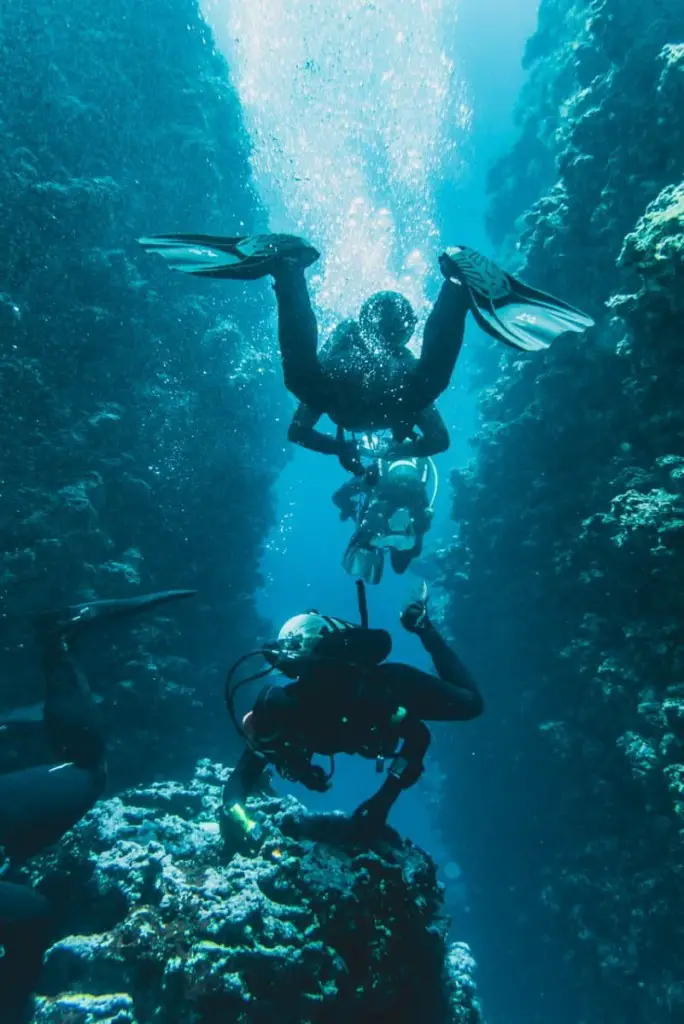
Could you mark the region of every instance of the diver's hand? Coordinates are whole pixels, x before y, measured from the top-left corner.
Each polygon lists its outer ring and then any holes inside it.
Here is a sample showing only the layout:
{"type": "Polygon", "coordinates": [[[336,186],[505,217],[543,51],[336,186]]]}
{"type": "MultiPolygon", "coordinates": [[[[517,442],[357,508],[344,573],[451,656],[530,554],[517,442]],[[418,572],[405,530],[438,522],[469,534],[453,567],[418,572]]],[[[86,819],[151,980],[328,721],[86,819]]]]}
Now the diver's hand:
{"type": "Polygon", "coordinates": [[[326,774],[323,768],[317,765],[311,765],[308,770],[301,775],[299,781],[309,789],[313,791],[322,793],[328,791],[331,787],[331,783],[326,774]]]}
{"type": "Polygon", "coordinates": [[[362,476],[364,471],[359,453],[356,445],[352,442],[344,441],[340,443],[338,454],[339,461],[343,468],[357,476],[362,476]]]}
{"type": "Polygon", "coordinates": [[[430,628],[431,624],[428,614],[428,598],[426,585],[424,583],[421,597],[409,603],[400,615],[400,619],[401,623],[406,630],[413,633],[418,634],[430,628]]]}
{"type": "Polygon", "coordinates": [[[389,445],[383,454],[383,460],[388,461],[395,461],[407,457],[411,457],[413,445],[409,439],[402,442],[389,445]]]}

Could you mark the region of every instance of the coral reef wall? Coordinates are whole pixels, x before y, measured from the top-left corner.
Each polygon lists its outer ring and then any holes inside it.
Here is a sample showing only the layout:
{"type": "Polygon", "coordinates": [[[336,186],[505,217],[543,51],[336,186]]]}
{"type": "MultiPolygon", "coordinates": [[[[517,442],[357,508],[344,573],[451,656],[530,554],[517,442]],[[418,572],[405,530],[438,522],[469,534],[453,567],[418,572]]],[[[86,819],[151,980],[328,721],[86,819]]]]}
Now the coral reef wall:
{"type": "Polygon", "coordinates": [[[470,888],[475,954],[480,957],[486,1008],[494,1024],[511,1021],[510,1010],[497,1003],[496,985],[521,1009],[520,1021],[566,1024],[673,1024],[684,1017],[681,953],[684,942],[684,627],[684,18],[682,0],[596,0],[590,4],[541,0],[538,34],[528,44],[529,81],[519,109],[520,144],[492,173],[492,228],[509,257],[511,237],[519,240],[518,268],[525,279],[584,307],[597,318],[598,327],[583,338],[567,337],[542,356],[503,355],[499,380],[484,394],[473,465],[455,478],[453,515],[459,533],[441,559],[446,624],[466,648],[486,692],[488,711],[469,746],[451,759],[455,790],[447,815],[470,888]]]}
{"type": "MultiPolygon", "coordinates": [[[[2,382],[0,492],[2,635],[0,704],[6,707],[40,698],[27,621],[31,611],[93,596],[126,596],[146,588],[197,587],[200,596],[177,613],[98,640],[99,649],[87,660],[93,684],[103,696],[113,747],[113,779],[126,783],[172,764],[175,772],[222,739],[216,724],[220,672],[226,662],[252,645],[259,626],[253,602],[259,549],[273,514],[268,490],[284,458],[284,439],[273,425],[283,394],[266,325],[271,303],[267,285],[245,289],[185,280],[144,255],[135,243],[136,236],[167,230],[243,232],[263,227],[264,217],[250,188],[247,145],[227,71],[193,0],[160,0],[152,3],[55,0],[14,0],[0,12],[2,79],[0,86],[0,378],[2,382]]],[[[12,765],[13,747],[2,744],[2,765],[12,765]]]]}

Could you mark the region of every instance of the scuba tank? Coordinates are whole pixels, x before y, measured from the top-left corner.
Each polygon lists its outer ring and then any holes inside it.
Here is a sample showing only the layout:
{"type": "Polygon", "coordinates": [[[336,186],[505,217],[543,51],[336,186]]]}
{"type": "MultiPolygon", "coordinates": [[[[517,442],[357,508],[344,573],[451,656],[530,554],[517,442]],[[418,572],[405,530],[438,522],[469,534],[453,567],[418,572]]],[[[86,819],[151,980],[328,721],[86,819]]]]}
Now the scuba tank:
{"type": "Polygon", "coordinates": [[[236,695],[240,690],[277,670],[292,679],[297,679],[309,669],[318,665],[333,664],[344,664],[361,675],[387,658],[391,650],[392,643],[390,635],[385,630],[369,628],[367,601],[363,580],[356,583],[360,620],[360,625],[312,611],[295,616],[283,625],[276,639],[238,659],[228,672],[225,685],[225,698],[227,710],[237,732],[248,745],[256,748],[253,739],[246,733],[242,723],[238,721],[235,706],[236,695]],[[261,656],[267,663],[267,667],[236,681],[236,672],[247,660],[261,656]]]}

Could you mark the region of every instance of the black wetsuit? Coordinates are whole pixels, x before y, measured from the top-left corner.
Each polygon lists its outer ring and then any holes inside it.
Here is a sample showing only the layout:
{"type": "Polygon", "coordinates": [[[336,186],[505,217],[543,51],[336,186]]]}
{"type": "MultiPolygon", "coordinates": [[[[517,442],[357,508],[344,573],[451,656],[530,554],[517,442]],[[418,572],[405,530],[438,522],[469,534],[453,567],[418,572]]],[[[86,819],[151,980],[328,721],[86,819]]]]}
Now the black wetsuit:
{"type": "Polygon", "coordinates": [[[318,330],[303,271],[295,266],[277,270],[274,287],[278,306],[278,334],[286,387],[300,402],[290,429],[290,440],[327,454],[339,454],[337,439],[313,429],[321,415],[327,414],[339,427],[353,431],[391,429],[397,442],[408,438],[416,426],[422,434],[407,454],[421,456],[437,454],[448,446],[448,433],[433,403],[448,386],[462,345],[466,317],[469,307],[466,290],[451,281],[445,281],[424,329],[421,353],[417,360],[406,348],[374,354],[364,350],[355,322],[348,322],[336,331],[333,342],[318,353],[318,330]]]}
{"type": "MultiPolygon", "coordinates": [[[[104,739],[95,702],[86,680],[73,658],[66,643],[58,633],[45,632],[40,638],[40,652],[45,681],[44,725],[57,759],[54,763],[0,775],[0,853],[6,866],[31,856],[60,839],[96,803],[106,784],[104,739]]],[[[27,998],[34,985],[51,931],[50,910],[47,901],[35,891],[23,885],[0,879],[0,946],[4,947],[4,955],[0,960],[0,1020],[21,1020],[27,998]]]]}
{"type": "Polygon", "coordinates": [[[262,690],[254,705],[251,725],[257,749],[246,748],[224,789],[224,805],[245,798],[257,784],[269,762],[283,775],[316,789],[320,773],[311,763],[314,754],[351,753],[370,758],[395,756],[403,764],[397,791],[389,800],[390,807],[399,790],[411,787],[422,774],[424,757],[431,740],[425,721],[465,721],[478,716],[484,707],[481,696],[466,667],[431,624],[417,632],[430,655],[438,675],[430,674],[409,665],[387,661],[359,673],[347,664],[315,666],[288,685],[271,684],[262,690]]]}
{"type": "Polygon", "coordinates": [[[56,760],[52,763],[0,775],[0,875],[0,934],[0,1018],[3,1024],[24,1020],[28,997],[34,986],[52,930],[51,912],[47,901],[35,890],[7,879],[6,870],[55,843],[91,809],[101,795],[106,784],[105,737],[94,696],[69,646],[74,633],[101,621],[123,618],[180,598],[192,596],[195,591],[165,591],[126,599],[96,601],[74,606],[59,614],[42,616],[37,621],[36,635],[45,684],[43,723],[56,760]]]}

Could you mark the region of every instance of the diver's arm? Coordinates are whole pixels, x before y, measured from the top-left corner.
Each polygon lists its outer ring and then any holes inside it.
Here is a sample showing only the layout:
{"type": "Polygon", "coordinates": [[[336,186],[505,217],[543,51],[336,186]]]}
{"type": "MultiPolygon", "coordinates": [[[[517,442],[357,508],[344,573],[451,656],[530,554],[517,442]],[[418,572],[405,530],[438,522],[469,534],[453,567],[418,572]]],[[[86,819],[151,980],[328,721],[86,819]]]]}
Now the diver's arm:
{"type": "Polygon", "coordinates": [[[253,792],[261,778],[267,766],[267,759],[248,746],[243,752],[231,774],[223,788],[222,802],[224,811],[228,811],[233,804],[242,802],[253,792]]]}
{"type": "Polygon", "coordinates": [[[363,470],[356,446],[339,435],[335,437],[313,428],[323,414],[304,403],[300,403],[291,422],[288,432],[288,440],[308,449],[319,453],[337,455],[344,469],[357,475],[361,475],[363,470]]]}
{"type": "Polygon", "coordinates": [[[315,429],[315,425],[324,414],[303,403],[299,403],[288,430],[288,440],[310,450],[324,454],[340,455],[342,447],[336,437],[315,429]]]}
{"type": "Polygon", "coordinates": [[[421,436],[412,440],[407,440],[390,450],[391,457],[418,457],[427,458],[445,451],[449,448],[450,440],[448,431],[441,415],[433,403],[422,411],[415,424],[421,432],[421,436]]]}
{"type": "Polygon", "coordinates": [[[417,633],[425,649],[430,655],[439,678],[450,685],[453,689],[452,696],[458,706],[458,720],[467,720],[477,717],[482,713],[484,705],[482,697],[470,673],[462,661],[446,642],[436,628],[430,622],[417,633]]]}
{"type": "MultiPolygon", "coordinates": [[[[425,649],[430,655],[439,678],[450,685],[451,691],[450,695],[456,706],[456,719],[467,720],[479,716],[483,710],[483,700],[475,682],[463,662],[446,642],[430,620],[427,610],[427,595],[409,604],[401,614],[400,620],[405,629],[419,637],[425,649]]],[[[416,675],[416,679],[412,686],[420,690],[420,675],[427,681],[432,677],[418,669],[406,666],[396,666],[404,672],[410,672],[416,675]]],[[[385,669],[391,671],[392,667],[389,662],[385,669]]]]}

